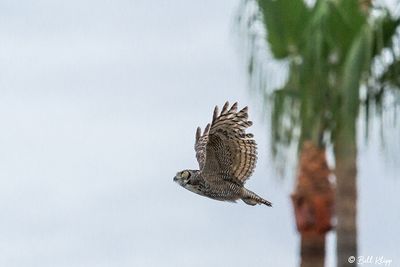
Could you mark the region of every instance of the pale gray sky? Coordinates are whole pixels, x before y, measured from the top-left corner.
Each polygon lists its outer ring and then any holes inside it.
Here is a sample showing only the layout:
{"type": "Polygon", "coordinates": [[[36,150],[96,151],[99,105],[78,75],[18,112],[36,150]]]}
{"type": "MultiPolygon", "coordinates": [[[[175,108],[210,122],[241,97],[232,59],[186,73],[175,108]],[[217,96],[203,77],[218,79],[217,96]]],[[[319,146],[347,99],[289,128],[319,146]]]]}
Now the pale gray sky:
{"type": "MultiPolygon", "coordinates": [[[[238,1],[178,1],[76,1],[26,1],[2,1],[0,5],[0,100],[0,202],[0,265],[9,267],[118,266],[298,266],[298,244],[289,197],[292,186],[291,181],[281,181],[275,176],[268,152],[268,126],[263,122],[260,108],[248,93],[245,68],[240,62],[232,34],[233,18],[238,1]],[[213,201],[188,192],[171,181],[177,170],[197,167],[193,147],[196,126],[205,126],[211,118],[214,105],[222,105],[226,100],[239,101],[240,106],[249,105],[254,125],[252,129],[260,146],[258,168],[247,186],[274,203],[273,209],[213,201]]],[[[392,171],[385,172],[382,157],[377,154],[377,146],[372,145],[360,156],[360,252],[370,255],[384,254],[400,263],[400,258],[395,253],[398,243],[400,219],[398,209],[399,180],[392,171]],[[381,226],[384,218],[390,218],[384,230],[381,226]]],[[[331,252],[328,260],[331,266],[334,261],[331,252]]]]}

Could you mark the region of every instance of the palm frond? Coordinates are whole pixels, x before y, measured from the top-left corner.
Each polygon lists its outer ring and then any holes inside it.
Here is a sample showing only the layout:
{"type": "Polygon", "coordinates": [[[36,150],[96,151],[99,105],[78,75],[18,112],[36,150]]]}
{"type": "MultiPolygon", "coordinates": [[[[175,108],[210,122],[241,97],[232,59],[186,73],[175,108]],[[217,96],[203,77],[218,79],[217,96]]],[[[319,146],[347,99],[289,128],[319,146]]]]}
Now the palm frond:
{"type": "MultiPolygon", "coordinates": [[[[248,0],[244,3],[253,5],[252,14],[246,14],[251,21],[250,25],[262,25],[264,29],[253,31],[249,41],[258,44],[251,47],[248,52],[249,72],[252,87],[261,92],[262,102],[266,99],[272,107],[271,117],[272,141],[271,148],[274,155],[282,155],[283,150],[304,139],[311,139],[322,145],[332,141],[341,119],[356,120],[361,103],[366,105],[367,122],[371,109],[369,105],[373,99],[376,107],[383,104],[382,97],[389,88],[400,88],[400,39],[399,28],[400,20],[383,7],[376,8],[369,12],[361,10],[358,0],[344,0],[334,1],[316,0],[314,5],[308,5],[302,0],[248,0]],[[283,75],[269,67],[277,63],[285,62],[283,75]],[[278,83],[270,82],[280,76],[285,78],[278,83]],[[330,141],[322,136],[331,136],[330,141]],[[363,87],[365,92],[360,95],[363,87]]],[[[380,108],[374,108],[374,112],[380,108]]]]}

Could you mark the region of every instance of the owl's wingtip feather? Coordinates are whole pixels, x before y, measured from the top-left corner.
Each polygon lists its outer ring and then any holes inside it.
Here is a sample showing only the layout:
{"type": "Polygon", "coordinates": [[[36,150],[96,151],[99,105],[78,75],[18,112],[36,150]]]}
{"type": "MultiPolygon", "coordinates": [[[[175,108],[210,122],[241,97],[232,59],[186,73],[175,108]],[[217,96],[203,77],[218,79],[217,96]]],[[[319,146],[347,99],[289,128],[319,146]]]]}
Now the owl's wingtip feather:
{"type": "Polygon", "coordinates": [[[196,142],[200,139],[201,135],[201,128],[199,127],[197,127],[196,134],[195,138],[196,142]]]}

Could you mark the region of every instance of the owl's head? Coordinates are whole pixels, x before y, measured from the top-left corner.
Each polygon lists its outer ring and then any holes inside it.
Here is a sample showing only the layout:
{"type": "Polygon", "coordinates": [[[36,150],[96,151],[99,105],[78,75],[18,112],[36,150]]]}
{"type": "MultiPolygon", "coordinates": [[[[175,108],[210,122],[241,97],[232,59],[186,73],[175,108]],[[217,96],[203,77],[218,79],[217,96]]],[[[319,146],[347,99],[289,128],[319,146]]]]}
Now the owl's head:
{"type": "Polygon", "coordinates": [[[190,182],[190,178],[192,177],[193,172],[190,170],[184,170],[179,172],[178,172],[174,178],[173,177],[173,181],[184,187],[190,182]]]}
{"type": "Polygon", "coordinates": [[[185,170],[178,172],[174,178],[173,177],[173,181],[177,183],[181,186],[188,190],[197,194],[204,195],[203,191],[201,189],[201,184],[200,180],[202,180],[199,170],[185,170]]]}

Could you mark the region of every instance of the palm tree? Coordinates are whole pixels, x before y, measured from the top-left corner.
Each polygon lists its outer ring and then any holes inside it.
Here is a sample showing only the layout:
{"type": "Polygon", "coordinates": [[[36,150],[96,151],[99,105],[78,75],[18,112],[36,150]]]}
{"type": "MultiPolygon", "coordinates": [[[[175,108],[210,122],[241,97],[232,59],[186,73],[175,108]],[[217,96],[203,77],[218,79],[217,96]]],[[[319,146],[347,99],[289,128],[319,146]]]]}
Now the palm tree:
{"type": "MultiPolygon", "coordinates": [[[[372,6],[370,1],[348,0],[316,0],[313,5],[306,3],[302,0],[255,0],[244,1],[240,17],[250,36],[249,71],[252,87],[256,87],[271,104],[272,151],[278,163],[292,143],[296,143],[301,155],[307,154],[305,147],[313,146],[324,154],[327,146],[332,146],[335,160],[336,192],[335,200],[338,266],[349,266],[348,260],[349,256],[357,256],[357,178],[357,121],[360,109],[364,109],[366,123],[370,118],[370,110],[384,105],[386,96],[395,93],[399,96],[400,80],[400,38],[397,30],[400,23],[399,18],[390,13],[387,8],[372,6]],[[286,66],[287,72],[285,82],[280,85],[270,83],[276,75],[270,71],[268,57],[286,66]]],[[[302,183],[302,170],[306,170],[317,164],[327,164],[322,160],[315,160],[319,157],[305,157],[309,160],[300,160],[298,171],[298,183],[302,183]]],[[[330,203],[328,197],[327,205],[312,208],[329,210],[330,203]]],[[[320,177],[320,181],[327,181],[328,171],[320,177]]],[[[295,212],[298,199],[295,191],[294,197],[295,212]]],[[[314,266],[303,261],[302,266],[314,266]]],[[[296,212],[298,227],[300,213],[296,212]]],[[[384,115],[381,111],[377,116],[382,119],[384,115]]],[[[322,257],[315,265],[321,266],[322,257]]],[[[325,190],[326,194],[330,194],[330,190],[325,190]]],[[[315,182],[316,178],[308,178],[315,182]]],[[[329,212],[322,212],[328,216],[329,212]]]]}

